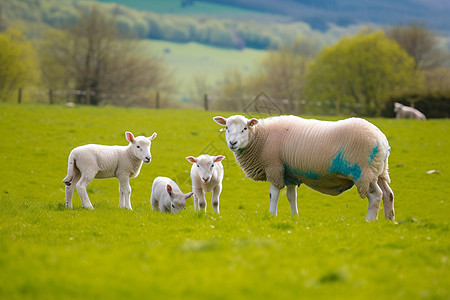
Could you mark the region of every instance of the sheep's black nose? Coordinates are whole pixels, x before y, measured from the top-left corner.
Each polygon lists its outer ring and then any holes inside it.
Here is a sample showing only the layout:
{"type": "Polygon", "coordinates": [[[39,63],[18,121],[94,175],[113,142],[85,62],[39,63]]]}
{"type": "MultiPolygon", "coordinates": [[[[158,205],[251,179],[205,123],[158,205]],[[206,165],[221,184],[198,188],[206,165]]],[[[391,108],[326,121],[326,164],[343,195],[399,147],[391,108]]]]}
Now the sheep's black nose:
{"type": "Polygon", "coordinates": [[[231,147],[232,145],[232,147],[235,146],[237,143],[237,141],[233,142],[230,141],[229,143],[231,147]]]}

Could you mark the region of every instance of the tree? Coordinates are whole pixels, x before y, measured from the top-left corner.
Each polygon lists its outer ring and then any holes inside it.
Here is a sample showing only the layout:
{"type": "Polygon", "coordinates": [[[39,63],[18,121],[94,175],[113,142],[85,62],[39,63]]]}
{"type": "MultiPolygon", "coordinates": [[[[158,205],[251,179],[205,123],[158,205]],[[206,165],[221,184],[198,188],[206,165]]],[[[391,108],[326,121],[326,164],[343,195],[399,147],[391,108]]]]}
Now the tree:
{"type": "Polygon", "coordinates": [[[398,44],[386,37],[382,31],[376,31],[371,33],[362,32],[355,36],[342,38],[337,44],[324,48],[317,58],[309,67],[307,78],[307,92],[309,100],[330,101],[335,104],[336,113],[340,113],[342,103],[350,103],[359,107],[359,113],[366,115],[379,115],[384,104],[392,94],[400,92],[413,86],[421,86],[422,80],[416,71],[413,60],[398,44]]]}
{"type": "Polygon", "coordinates": [[[440,46],[439,38],[423,24],[415,22],[407,26],[395,26],[390,28],[386,31],[386,35],[397,42],[414,60],[417,68],[423,70],[428,70],[437,68],[449,63],[450,59],[449,53],[440,46]]]}
{"type": "Polygon", "coordinates": [[[35,51],[31,42],[26,39],[20,31],[13,29],[8,29],[8,30],[0,34],[0,101],[4,102],[8,100],[14,92],[29,85],[36,83],[39,77],[38,65],[35,51]]]}
{"type": "Polygon", "coordinates": [[[295,100],[301,100],[303,97],[303,90],[305,82],[307,64],[318,51],[319,46],[316,41],[297,39],[290,45],[286,44],[282,45],[278,51],[271,51],[262,62],[260,66],[259,74],[252,78],[252,84],[255,94],[263,90],[274,99],[282,100],[285,99],[290,100],[288,110],[294,111],[295,100]]]}
{"type": "Polygon", "coordinates": [[[101,103],[118,105],[143,104],[148,96],[149,90],[170,89],[170,74],[158,59],[145,54],[136,41],[120,35],[115,19],[103,14],[94,6],[86,11],[82,11],[79,22],[63,31],[50,31],[46,37],[41,49],[43,73],[46,81],[51,89],[61,86],[68,86],[80,92],[75,100],[79,103],[97,105],[101,103]]]}

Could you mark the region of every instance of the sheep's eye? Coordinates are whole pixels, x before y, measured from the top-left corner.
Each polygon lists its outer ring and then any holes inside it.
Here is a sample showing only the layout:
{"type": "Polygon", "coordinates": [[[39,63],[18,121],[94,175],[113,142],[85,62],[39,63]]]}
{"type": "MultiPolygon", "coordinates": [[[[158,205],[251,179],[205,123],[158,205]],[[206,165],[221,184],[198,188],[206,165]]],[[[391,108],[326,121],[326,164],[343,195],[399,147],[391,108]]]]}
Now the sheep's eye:
{"type": "Polygon", "coordinates": [[[228,130],[228,127],[225,127],[226,130],[228,130]]]}
{"type": "Polygon", "coordinates": [[[214,164],[212,164],[211,167],[212,169],[214,166],[214,164]]]}
{"type": "Polygon", "coordinates": [[[138,144],[137,148],[140,149],[140,146],[138,144]]]}
{"type": "Polygon", "coordinates": [[[176,205],[172,204],[172,208],[175,208],[175,206],[176,205]]]}
{"type": "Polygon", "coordinates": [[[201,166],[197,165],[198,168],[201,166]]]}
{"type": "Polygon", "coordinates": [[[247,127],[243,127],[245,128],[240,132],[245,132],[243,131],[247,130],[247,127]]]}

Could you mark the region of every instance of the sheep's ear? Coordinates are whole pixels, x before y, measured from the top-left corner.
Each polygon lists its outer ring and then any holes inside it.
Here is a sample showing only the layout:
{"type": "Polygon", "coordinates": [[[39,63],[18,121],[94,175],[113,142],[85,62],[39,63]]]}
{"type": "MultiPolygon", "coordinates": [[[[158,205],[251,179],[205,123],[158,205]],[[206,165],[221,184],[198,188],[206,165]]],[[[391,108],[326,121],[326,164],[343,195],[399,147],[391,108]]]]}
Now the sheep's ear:
{"type": "Polygon", "coordinates": [[[252,119],[248,121],[248,126],[251,127],[257,124],[258,122],[258,120],[254,118],[252,118],[252,119]]]}
{"type": "Polygon", "coordinates": [[[216,159],[215,157],[214,162],[220,162],[221,161],[226,157],[222,155],[218,155],[220,156],[216,156],[216,159]]]}
{"type": "Polygon", "coordinates": [[[167,184],[166,189],[169,195],[172,196],[172,189],[171,185],[167,184]]]}
{"type": "Polygon", "coordinates": [[[190,198],[194,193],[192,192],[188,192],[190,193],[185,194],[185,198],[186,200],[190,198]]]}
{"type": "Polygon", "coordinates": [[[215,116],[217,117],[213,117],[213,120],[220,125],[225,126],[226,126],[227,120],[227,119],[220,116],[215,116]]]}
{"type": "Polygon", "coordinates": [[[155,139],[157,135],[157,134],[155,131],[152,135],[152,136],[149,137],[150,142],[151,141],[155,139]]]}
{"type": "Polygon", "coordinates": [[[130,132],[127,131],[125,134],[127,141],[130,141],[128,142],[133,143],[135,139],[134,140],[134,135],[130,132]]]}
{"type": "Polygon", "coordinates": [[[196,163],[197,162],[197,158],[196,158],[192,156],[189,156],[185,158],[187,159],[187,160],[192,163],[196,163]]]}

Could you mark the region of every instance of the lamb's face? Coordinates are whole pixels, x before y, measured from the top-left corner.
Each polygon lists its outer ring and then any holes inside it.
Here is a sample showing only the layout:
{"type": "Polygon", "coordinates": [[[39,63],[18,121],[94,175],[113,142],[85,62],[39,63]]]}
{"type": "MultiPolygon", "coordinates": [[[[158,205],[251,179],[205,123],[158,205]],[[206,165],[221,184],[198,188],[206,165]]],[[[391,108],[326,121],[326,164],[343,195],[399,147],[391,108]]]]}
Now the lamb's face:
{"type": "Polygon", "coordinates": [[[226,137],[227,145],[231,151],[235,151],[246,148],[251,138],[250,132],[251,127],[259,122],[255,119],[251,119],[249,120],[243,116],[239,115],[235,115],[226,119],[222,117],[214,117],[215,121],[226,128],[226,137]]]}
{"type": "Polygon", "coordinates": [[[126,132],[126,137],[129,142],[130,142],[133,152],[134,155],[145,163],[150,163],[152,158],[150,150],[151,146],[151,142],[155,137],[156,139],[157,134],[155,133],[150,137],[139,136],[135,138],[131,132],[126,132]]]}
{"type": "Polygon", "coordinates": [[[394,112],[396,112],[396,113],[401,110],[401,108],[404,106],[400,103],[396,102],[394,104],[394,112]]]}
{"type": "Polygon", "coordinates": [[[192,192],[185,194],[179,193],[175,193],[175,192],[170,195],[171,199],[171,205],[170,210],[171,208],[171,213],[174,214],[178,213],[183,209],[184,209],[186,204],[186,200],[192,196],[193,194],[192,192]]]}
{"type": "Polygon", "coordinates": [[[217,156],[212,156],[204,154],[197,157],[190,156],[185,158],[189,161],[194,164],[192,168],[196,171],[199,176],[202,182],[206,184],[210,182],[214,171],[215,169],[215,163],[222,161],[225,157],[221,155],[217,156]]]}

